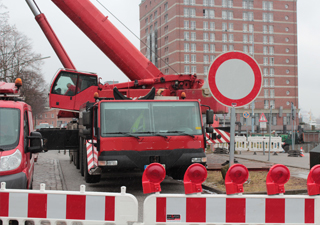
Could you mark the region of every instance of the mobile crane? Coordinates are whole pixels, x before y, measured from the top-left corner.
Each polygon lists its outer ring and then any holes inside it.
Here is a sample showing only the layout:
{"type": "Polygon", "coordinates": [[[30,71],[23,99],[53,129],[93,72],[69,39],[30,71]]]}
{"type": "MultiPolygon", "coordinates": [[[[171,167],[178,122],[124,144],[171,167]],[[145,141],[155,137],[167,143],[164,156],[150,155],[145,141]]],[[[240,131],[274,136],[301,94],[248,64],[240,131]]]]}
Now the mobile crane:
{"type": "MultiPolygon", "coordinates": [[[[208,91],[201,89],[204,83],[203,79],[198,79],[196,75],[165,75],[137,49],[127,39],[89,0],[51,0],[118,66],[131,81],[118,84],[101,84],[96,74],[77,71],[46,19],[33,0],[26,0],[36,19],[65,68],[60,70],[55,76],[51,85],[49,96],[49,107],[62,109],[59,113],[59,117],[79,117],[79,124],[75,125],[73,130],[65,131],[64,135],[56,131],[43,132],[44,137],[48,137],[47,149],[76,149],[74,156],[75,163],[85,177],[87,182],[98,182],[101,174],[101,168],[110,169],[123,169],[125,163],[127,169],[137,168],[141,169],[152,162],[164,163],[169,174],[179,179],[191,163],[198,162],[205,164],[206,159],[204,151],[206,144],[205,130],[202,124],[201,113],[205,113],[208,106],[216,113],[227,113],[227,108],[221,105],[210,96],[208,91]],[[145,124],[145,130],[138,134],[131,132],[135,122],[126,118],[136,114],[135,111],[145,112],[148,116],[148,125],[145,124]],[[155,125],[160,122],[155,116],[157,107],[166,115],[162,120],[165,126],[165,120],[172,116],[174,122],[181,120],[185,125],[181,131],[178,127],[170,128],[166,126],[161,129],[155,125]],[[117,129],[106,126],[108,119],[115,120],[120,124],[122,120],[126,121],[126,129],[117,129]],[[112,118],[106,113],[113,109],[119,113],[112,118]],[[169,155],[175,151],[179,152],[175,158],[169,155]],[[190,116],[191,122],[183,119],[186,115],[190,116]],[[180,158],[185,158],[182,165],[178,162],[180,158]],[[156,94],[163,100],[149,100],[155,99],[156,94]],[[131,158],[131,162],[127,159],[121,162],[120,158],[131,158]],[[180,115],[175,114],[173,108],[177,109],[180,115]],[[186,109],[186,114],[181,111],[182,107],[186,109]],[[86,150],[91,148],[86,155],[86,150]],[[91,158],[93,167],[90,166],[91,158]]],[[[208,111],[207,124],[211,123],[212,111],[208,111]]],[[[208,132],[213,131],[209,127],[208,132]]]]}

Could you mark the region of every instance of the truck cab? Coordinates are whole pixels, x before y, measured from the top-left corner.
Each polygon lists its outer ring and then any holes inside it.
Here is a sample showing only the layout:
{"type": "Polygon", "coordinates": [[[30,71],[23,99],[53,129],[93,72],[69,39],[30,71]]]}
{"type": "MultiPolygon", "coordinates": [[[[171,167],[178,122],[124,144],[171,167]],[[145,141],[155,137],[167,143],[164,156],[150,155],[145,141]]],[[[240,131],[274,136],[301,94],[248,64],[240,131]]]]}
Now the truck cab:
{"type": "Polygon", "coordinates": [[[10,83],[0,82],[0,182],[6,182],[6,187],[12,189],[19,189],[32,188],[32,182],[33,178],[35,153],[42,151],[42,141],[41,134],[37,132],[34,132],[32,112],[31,107],[20,98],[18,92],[20,87],[15,83],[10,83]]]}

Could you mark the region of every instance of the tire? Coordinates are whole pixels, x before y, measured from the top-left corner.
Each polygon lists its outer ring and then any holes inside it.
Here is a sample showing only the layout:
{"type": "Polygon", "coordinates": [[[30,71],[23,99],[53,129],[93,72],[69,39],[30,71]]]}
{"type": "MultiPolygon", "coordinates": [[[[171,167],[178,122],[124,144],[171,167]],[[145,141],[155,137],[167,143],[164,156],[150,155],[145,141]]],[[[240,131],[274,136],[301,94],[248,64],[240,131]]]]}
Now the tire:
{"type": "Polygon", "coordinates": [[[83,158],[85,157],[86,151],[85,139],[84,139],[80,137],[79,150],[81,151],[79,152],[80,158],[79,160],[80,164],[80,170],[81,176],[84,176],[84,163],[83,158]]]}
{"type": "Polygon", "coordinates": [[[87,184],[88,183],[96,183],[100,182],[101,176],[102,175],[91,175],[88,173],[88,169],[87,158],[86,155],[84,158],[83,156],[84,170],[84,178],[87,184]]]}

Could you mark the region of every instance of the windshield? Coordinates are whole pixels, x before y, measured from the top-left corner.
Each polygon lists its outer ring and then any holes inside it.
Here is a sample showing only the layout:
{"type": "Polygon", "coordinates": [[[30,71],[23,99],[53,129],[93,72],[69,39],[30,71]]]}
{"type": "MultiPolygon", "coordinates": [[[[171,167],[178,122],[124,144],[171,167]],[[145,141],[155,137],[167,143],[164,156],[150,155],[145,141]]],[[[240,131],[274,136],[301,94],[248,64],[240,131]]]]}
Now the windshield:
{"type": "Polygon", "coordinates": [[[201,122],[199,106],[198,102],[136,102],[105,102],[101,103],[101,135],[105,137],[110,136],[122,136],[129,133],[131,134],[146,135],[164,134],[175,135],[182,135],[186,134],[191,135],[197,135],[202,134],[201,122]]]}
{"type": "Polygon", "coordinates": [[[5,149],[11,149],[17,146],[18,144],[19,138],[20,110],[16,109],[2,108],[0,108],[0,148],[5,149]]]}

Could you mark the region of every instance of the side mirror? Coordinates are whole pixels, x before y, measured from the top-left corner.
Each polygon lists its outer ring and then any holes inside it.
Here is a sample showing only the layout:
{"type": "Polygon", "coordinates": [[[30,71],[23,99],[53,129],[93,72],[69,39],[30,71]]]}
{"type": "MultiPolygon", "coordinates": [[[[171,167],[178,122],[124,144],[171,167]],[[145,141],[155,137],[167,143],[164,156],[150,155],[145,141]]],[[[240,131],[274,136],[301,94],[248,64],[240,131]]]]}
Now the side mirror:
{"type": "Polygon", "coordinates": [[[30,147],[28,147],[28,152],[33,153],[37,153],[42,151],[43,149],[43,139],[41,133],[37,132],[31,132],[31,136],[28,136],[28,138],[30,141],[30,147]]]}
{"type": "Polygon", "coordinates": [[[214,123],[213,118],[213,114],[214,116],[213,110],[207,110],[206,113],[206,124],[213,124],[214,123]]]}
{"type": "Polygon", "coordinates": [[[90,115],[91,115],[90,111],[86,112],[83,112],[82,115],[83,125],[87,127],[87,128],[91,128],[92,126],[92,119],[90,115]]]}

